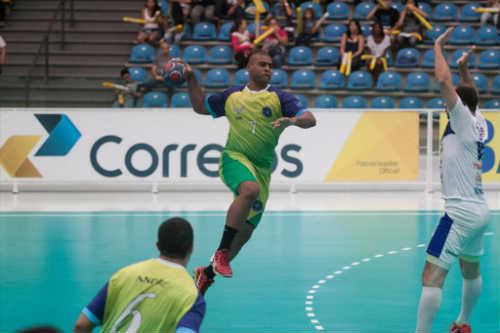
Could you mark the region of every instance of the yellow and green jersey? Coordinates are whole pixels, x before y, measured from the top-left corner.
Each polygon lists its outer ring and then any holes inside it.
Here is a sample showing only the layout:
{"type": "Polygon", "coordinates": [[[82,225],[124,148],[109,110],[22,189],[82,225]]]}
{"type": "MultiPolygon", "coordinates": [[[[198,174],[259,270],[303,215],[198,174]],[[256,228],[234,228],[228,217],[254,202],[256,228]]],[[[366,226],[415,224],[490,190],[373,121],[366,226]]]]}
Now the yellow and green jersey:
{"type": "Polygon", "coordinates": [[[102,325],[101,332],[110,333],[126,332],[149,333],[198,333],[205,311],[205,301],[196,288],[192,279],[183,266],[159,258],[144,261],[125,267],[113,275],[88,306],[83,310],[83,314],[96,325],[102,325]]]}

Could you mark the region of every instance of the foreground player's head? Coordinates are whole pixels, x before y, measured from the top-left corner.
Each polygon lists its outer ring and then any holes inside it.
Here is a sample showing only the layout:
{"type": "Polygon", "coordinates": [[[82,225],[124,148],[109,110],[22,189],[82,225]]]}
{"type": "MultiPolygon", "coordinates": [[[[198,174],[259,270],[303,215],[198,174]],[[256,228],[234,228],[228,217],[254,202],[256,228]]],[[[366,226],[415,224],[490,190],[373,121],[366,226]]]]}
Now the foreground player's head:
{"type": "Polygon", "coordinates": [[[255,50],[250,54],[248,62],[247,68],[249,75],[249,82],[258,87],[265,88],[269,82],[271,78],[272,72],[272,60],[269,54],[262,50],[255,50]]]}
{"type": "Polygon", "coordinates": [[[456,92],[459,97],[464,105],[468,107],[470,111],[474,114],[477,108],[478,102],[478,96],[477,92],[475,88],[467,85],[460,85],[456,87],[456,92]]]}
{"type": "Polygon", "coordinates": [[[193,248],[193,230],[189,222],[182,218],[176,217],[167,220],[161,224],[158,230],[158,236],[157,247],[160,252],[161,256],[178,261],[185,265],[189,261],[193,248]]]}

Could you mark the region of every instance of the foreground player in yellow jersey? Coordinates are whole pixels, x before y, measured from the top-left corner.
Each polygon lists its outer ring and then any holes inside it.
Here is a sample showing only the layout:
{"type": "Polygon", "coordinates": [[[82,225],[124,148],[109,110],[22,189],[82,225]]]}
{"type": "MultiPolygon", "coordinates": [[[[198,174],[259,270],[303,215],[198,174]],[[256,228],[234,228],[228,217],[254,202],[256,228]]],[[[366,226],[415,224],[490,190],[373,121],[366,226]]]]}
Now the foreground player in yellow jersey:
{"type": "Polygon", "coordinates": [[[220,167],[220,175],[223,181],[234,194],[234,199],[228,210],[225,227],[220,244],[213,257],[209,266],[197,268],[195,272],[196,285],[203,294],[211,284],[216,274],[226,277],[232,277],[232,271],[229,263],[238,253],[242,247],[250,238],[262,217],[268,197],[268,192],[275,154],[274,150],[278,143],[279,136],[287,126],[295,126],[309,128],[315,126],[316,120],[312,113],[300,106],[297,98],[293,95],[275,88],[269,85],[272,73],[272,59],[266,52],[259,50],[250,55],[247,67],[249,74],[249,83],[245,86],[234,87],[206,98],[189,65],[185,64],[185,72],[190,98],[195,112],[204,115],[211,115],[215,118],[225,116],[229,122],[230,128],[226,144],[221,156],[220,167]]]}
{"type": "Polygon", "coordinates": [[[190,224],[182,218],[171,218],[159,226],[157,247],[161,257],[144,261],[125,267],[113,275],[79,316],[74,328],[74,333],[91,333],[95,326],[102,326],[101,332],[112,333],[124,332],[135,333],[198,333],[205,311],[205,302],[185,268],[190,258],[193,247],[193,231],[190,224]]]}

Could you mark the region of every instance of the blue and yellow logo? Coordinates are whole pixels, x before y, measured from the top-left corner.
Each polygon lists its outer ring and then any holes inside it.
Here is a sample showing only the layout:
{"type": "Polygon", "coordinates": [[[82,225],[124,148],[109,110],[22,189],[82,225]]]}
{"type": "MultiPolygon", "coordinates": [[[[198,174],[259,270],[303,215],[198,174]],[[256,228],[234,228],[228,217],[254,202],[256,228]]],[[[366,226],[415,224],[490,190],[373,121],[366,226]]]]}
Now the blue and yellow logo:
{"type": "MultiPolygon", "coordinates": [[[[34,147],[38,144],[43,135],[14,135],[9,137],[0,149],[0,165],[11,177],[24,178],[30,178],[43,177],[30,160],[29,156],[34,147]]],[[[48,138],[36,152],[34,156],[66,156],[81,137],[81,133],[66,115],[56,114],[34,114],[37,119],[49,134],[48,138]]]]}

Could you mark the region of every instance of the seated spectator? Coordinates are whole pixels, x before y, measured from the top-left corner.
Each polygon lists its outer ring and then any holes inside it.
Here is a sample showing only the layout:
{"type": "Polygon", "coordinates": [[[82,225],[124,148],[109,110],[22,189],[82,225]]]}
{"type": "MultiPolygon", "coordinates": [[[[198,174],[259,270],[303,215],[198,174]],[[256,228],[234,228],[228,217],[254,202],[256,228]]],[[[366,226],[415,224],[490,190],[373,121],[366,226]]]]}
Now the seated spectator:
{"type": "Polygon", "coordinates": [[[340,58],[342,59],[347,52],[352,52],[351,72],[358,70],[361,66],[361,56],[364,50],[365,46],[365,40],[361,30],[360,24],[358,20],[350,19],[347,25],[347,31],[343,35],[341,40],[340,49],[340,58]]]}
{"type": "Polygon", "coordinates": [[[152,76],[162,81],[163,81],[163,66],[169,62],[171,58],[169,51],[170,51],[170,46],[165,40],[161,40],[163,41],[160,41],[160,48],[158,54],[157,54],[153,63],[151,69],[152,76]]]}
{"type": "Polygon", "coordinates": [[[142,17],[145,21],[143,27],[139,33],[137,38],[137,42],[142,43],[147,42],[151,44],[155,44],[158,40],[160,36],[160,23],[163,23],[163,19],[162,17],[160,8],[156,0],[147,0],[144,8],[142,12],[142,17]]]}
{"type": "Polygon", "coordinates": [[[226,5],[228,8],[227,12],[227,16],[235,20],[242,19],[245,17],[245,9],[246,5],[245,4],[245,0],[223,0],[226,1],[226,5]]]}
{"type": "Polygon", "coordinates": [[[366,45],[368,53],[376,58],[375,67],[371,69],[371,61],[367,61],[368,69],[372,74],[375,82],[380,74],[384,69],[384,65],[381,58],[386,56],[387,52],[391,47],[391,41],[390,37],[385,34],[382,25],[379,21],[372,24],[372,34],[368,36],[366,45]]]}
{"type": "Polygon", "coordinates": [[[427,17],[425,12],[418,8],[418,2],[415,0],[407,0],[404,9],[401,14],[400,18],[396,26],[396,30],[398,30],[402,33],[396,35],[397,49],[408,47],[416,47],[418,40],[414,34],[416,33],[422,36],[424,27],[420,21],[416,16],[415,13],[417,13],[423,17],[427,17]]]}
{"type": "Polygon", "coordinates": [[[115,90],[116,95],[115,100],[113,104],[113,108],[135,107],[139,106],[140,99],[142,96],[141,92],[139,92],[139,83],[132,81],[128,68],[123,68],[120,73],[120,79],[119,84],[125,88],[115,90]]]}
{"type": "Polygon", "coordinates": [[[205,21],[216,21],[217,17],[215,15],[215,0],[191,0],[191,10],[190,14],[191,22],[193,25],[201,21],[202,21],[202,17],[205,21]]]}
{"type": "Polygon", "coordinates": [[[253,47],[253,43],[251,41],[251,37],[249,32],[247,28],[247,21],[243,19],[235,21],[231,30],[231,43],[233,51],[234,56],[239,68],[243,68],[247,66],[249,54],[253,47]]]}
{"type": "Polygon", "coordinates": [[[377,4],[369,14],[366,19],[371,20],[373,19],[381,22],[385,30],[390,30],[394,29],[399,19],[399,12],[395,9],[391,7],[391,0],[381,0],[380,2],[384,5],[377,4]]]}
{"type": "MultiPolygon", "coordinates": [[[[487,24],[490,19],[496,27],[499,28],[498,22],[499,24],[499,13],[482,13],[481,18],[481,26],[483,26],[487,24]]],[[[488,0],[487,4],[481,7],[492,8],[500,8],[500,1],[498,0],[488,0]]]]}
{"type": "Polygon", "coordinates": [[[321,23],[315,20],[313,8],[307,8],[303,14],[303,31],[298,34],[296,41],[296,45],[303,45],[310,46],[311,40],[319,35],[318,30],[321,23]]]}
{"type": "Polygon", "coordinates": [[[4,65],[6,61],[6,43],[4,39],[0,35],[0,75],[2,72],[2,65],[4,65]]]}
{"type": "Polygon", "coordinates": [[[262,47],[264,51],[268,52],[272,59],[273,64],[273,68],[281,68],[285,62],[286,52],[286,47],[288,43],[288,38],[287,33],[284,28],[279,26],[277,20],[273,17],[268,18],[268,25],[267,29],[272,29],[275,31],[269,35],[262,43],[262,47]]]}
{"type": "Polygon", "coordinates": [[[164,25],[165,33],[163,38],[167,43],[172,44],[179,44],[183,37],[188,27],[187,26],[182,7],[180,3],[176,1],[169,1],[169,17],[164,19],[164,25]]]}

